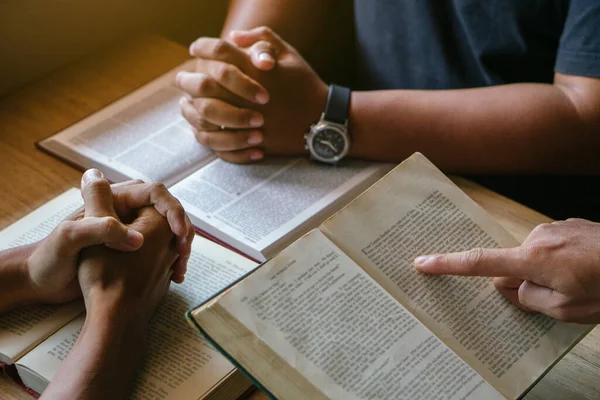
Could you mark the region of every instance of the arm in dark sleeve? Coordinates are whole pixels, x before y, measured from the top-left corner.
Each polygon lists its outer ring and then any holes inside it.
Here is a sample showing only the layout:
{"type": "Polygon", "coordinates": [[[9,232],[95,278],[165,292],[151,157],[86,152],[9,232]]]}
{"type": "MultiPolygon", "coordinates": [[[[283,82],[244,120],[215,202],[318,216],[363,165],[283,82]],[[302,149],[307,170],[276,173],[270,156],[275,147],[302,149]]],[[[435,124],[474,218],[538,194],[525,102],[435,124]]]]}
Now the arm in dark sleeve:
{"type": "Polygon", "coordinates": [[[521,83],[463,90],[392,90],[353,93],[351,117],[354,138],[353,155],[357,157],[398,161],[417,151],[421,151],[441,167],[451,171],[481,173],[600,173],[600,0],[571,0],[557,55],[554,82],[550,84],[521,83]]]}
{"type": "Polygon", "coordinates": [[[571,0],[568,13],[560,43],[555,66],[555,72],[568,75],[572,75],[592,77],[600,77],[600,1],[594,0],[571,0]]]}

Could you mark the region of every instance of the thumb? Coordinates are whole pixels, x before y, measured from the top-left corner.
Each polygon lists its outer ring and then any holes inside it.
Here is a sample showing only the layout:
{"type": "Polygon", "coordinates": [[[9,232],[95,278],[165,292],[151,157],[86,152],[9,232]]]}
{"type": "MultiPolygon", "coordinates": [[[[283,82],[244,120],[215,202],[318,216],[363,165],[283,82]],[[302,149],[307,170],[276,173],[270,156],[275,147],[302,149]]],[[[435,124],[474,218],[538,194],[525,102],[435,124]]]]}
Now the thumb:
{"type": "Polygon", "coordinates": [[[531,311],[525,306],[520,302],[518,293],[521,285],[525,282],[523,279],[511,277],[495,277],[493,280],[494,285],[498,292],[505,296],[511,303],[525,311],[531,311]]]}
{"type": "Polygon", "coordinates": [[[442,275],[478,276],[495,277],[513,277],[526,278],[527,267],[523,262],[523,257],[519,256],[520,247],[515,248],[503,249],[482,249],[480,248],[462,252],[444,254],[421,256],[415,259],[414,266],[418,271],[429,274],[442,275]]]}
{"type": "Polygon", "coordinates": [[[260,27],[254,29],[243,31],[232,31],[229,35],[233,43],[240,47],[251,47],[250,51],[252,63],[258,68],[264,70],[271,70],[275,65],[275,61],[278,55],[282,53],[287,47],[286,42],[268,27],[260,27]]]}
{"type": "Polygon", "coordinates": [[[114,208],[112,191],[110,185],[99,170],[95,169],[88,169],[83,175],[81,181],[81,193],[84,201],[85,217],[100,217],[107,216],[116,217],[117,215],[114,208]]]}
{"type": "Polygon", "coordinates": [[[58,236],[58,249],[62,247],[64,251],[79,253],[82,249],[90,246],[103,244],[114,249],[124,251],[134,251],[140,248],[144,241],[143,235],[137,231],[129,228],[113,217],[89,217],[76,221],[66,221],[62,223],[58,236]]]}
{"type": "Polygon", "coordinates": [[[524,281],[519,287],[518,294],[519,302],[529,310],[539,312],[556,319],[564,320],[565,316],[560,314],[561,310],[561,304],[565,304],[565,296],[562,294],[550,288],[528,281],[524,281]]]}
{"type": "Polygon", "coordinates": [[[249,55],[250,55],[252,64],[257,68],[261,70],[266,71],[273,69],[275,66],[278,52],[276,48],[269,42],[261,40],[250,47],[248,51],[249,55]]]}

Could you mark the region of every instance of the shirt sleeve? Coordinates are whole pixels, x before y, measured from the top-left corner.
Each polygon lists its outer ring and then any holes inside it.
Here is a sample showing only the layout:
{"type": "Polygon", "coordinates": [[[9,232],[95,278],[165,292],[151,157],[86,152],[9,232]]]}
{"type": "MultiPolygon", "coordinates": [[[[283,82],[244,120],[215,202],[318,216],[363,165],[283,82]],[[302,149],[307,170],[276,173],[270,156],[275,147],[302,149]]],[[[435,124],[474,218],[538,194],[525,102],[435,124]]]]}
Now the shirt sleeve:
{"type": "Polygon", "coordinates": [[[571,75],[575,75],[593,77],[600,77],[600,0],[571,0],[569,6],[568,11],[560,41],[555,66],[555,72],[571,75]]]}

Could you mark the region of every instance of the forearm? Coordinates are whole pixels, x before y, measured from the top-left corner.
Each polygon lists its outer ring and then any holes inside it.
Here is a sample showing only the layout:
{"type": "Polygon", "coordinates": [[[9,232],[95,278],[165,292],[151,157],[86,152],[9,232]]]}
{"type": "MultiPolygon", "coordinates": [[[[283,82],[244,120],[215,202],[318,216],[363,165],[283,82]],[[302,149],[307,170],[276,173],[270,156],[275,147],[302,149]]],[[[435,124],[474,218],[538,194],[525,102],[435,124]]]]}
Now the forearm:
{"type": "Polygon", "coordinates": [[[73,349],[44,393],[41,399],[84,399],[88,400],[99,399],[122,399],[127,398],[135,372],[143,357],[145,346],[145,323],[136,324],[132,321],[121,317],[118,309],[109,313],[110,307],[104,307],[104,310],[88,312],[83,329],[73,349]]]}
{"type": "Polygon", "coordinates": [[[34,292],[31,287],[27,270],[27,262],[30,255],[35,244],[10,249],[0,252],[0,314],[28,304],[32,304],[36,302],[36,297],[34,292]]]}
{"type": "Polygon", "coordinates": [[[551,84],[514,84],[487,88],[440,91],[405,91],[401,90],[358,92],[353,93],[350,117],[353,136],[353,156],[357,157],[399,162],[415,151],[422,152],[440,167],[448,171],[485,173],[574,172],[592,173],[600,171],[600,144],[599,125],[597,119],[585,117],[563,90],[551,84]]]}
{"type": "Polygon", "coordinates": [[[242,30],[254,28],[260,26],[268,26],[290,43],[302,54],[309,52],[316,42],[317,37],[325,22],[327,11],[331,4],[331,0],[306,1],[302,0],[231,0],[227,18],[221,35],[224,39],[231,30],[242,30]]]}

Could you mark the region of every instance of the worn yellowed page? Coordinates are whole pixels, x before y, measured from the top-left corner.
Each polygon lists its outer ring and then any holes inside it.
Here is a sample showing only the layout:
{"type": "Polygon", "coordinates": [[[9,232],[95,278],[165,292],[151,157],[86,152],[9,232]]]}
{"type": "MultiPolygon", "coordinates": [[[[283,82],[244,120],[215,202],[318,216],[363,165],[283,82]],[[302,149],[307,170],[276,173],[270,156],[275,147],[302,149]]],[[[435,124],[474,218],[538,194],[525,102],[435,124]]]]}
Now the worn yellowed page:
{"type": "MultiPolygon", "coordinates": [[[[82,312],[84,308],[82,302],[73,302],[73,303],[61,306],[35,306],[19,309],[0,316],[0,362],[12,363],[54,332],[66,324],[82,312]]],[[[45,238],[57,224],[83,204],[79,190],[71,189],[44,205],[7,228],[0,232],[0,251],[10,248],[32,243],[45,238]]]]}
{"type": "MultiPolygon", "coordinates": [[[[216,324],[232,318],[244,326],[247,333],[237,337],[227,337],[232,329],[225,328],[214,339],[280,400],[313,398],[350,399],[499,399],[503,397],[414,317],[322,233],[315,229],[271,260],[214,304],[224,310],[221,317],[202,327],[208,332],[217,332],[216,324]],[[269,350],[250,359],[246,342],[255,341],[252,349],[266,346],[269,350]],[[297,378],[287,383],[289,375],[300,373],[305,383],[299,386],[297,378]],[[288,367],[278,367],[278,359],[283,359],[288,367]],[[271,361],[273,368],[263,365],[271,361]]],[[[195,312],[195,318],[202,323],[202,309],[195,312]]]]}
{"type": "Polygon", "coordinates": [[[344,209],[322,225],[321,230],[374,279],[482,376],[508,398],[516,398],[540,377],[546,369],[588,331],[589,327],[558,322],[539,314],[527,314],[517,309],[495,290],[490,278],[426,276],[415,271],[411,262],[419,255],[457,251],[478,247],[507,247],[519,244],[503,228],[447,178],[422,155],[415,154],[344,209]]]}
{"type": "MultiPolygon", "coordinates": [[[[166,299],[156,312],[148,332],[148,352],[144,363],[139,371],[131,398],[143,400],[178,399],[188,399],[193,400],[203,397],[229,375],[234,372],[234,367],[205,341],[199,337],[187,323],[184,314],[191,308],[207,299],[254,268],[257,264],[197,235],[194,241],[185,282],[180,285],[172,284],[166,299]]],[[[85,319],[83,315],[61,329],[20,360],[17,365],[20,374],[24,371],[33,371],[41,376],[43,384],[37,390],[41,392],[58,371],[63,360],[67,357],[79,334],[85,319]]],[[[27,382],[35,383],[35,379],[23,379],[27,382]]]]}

